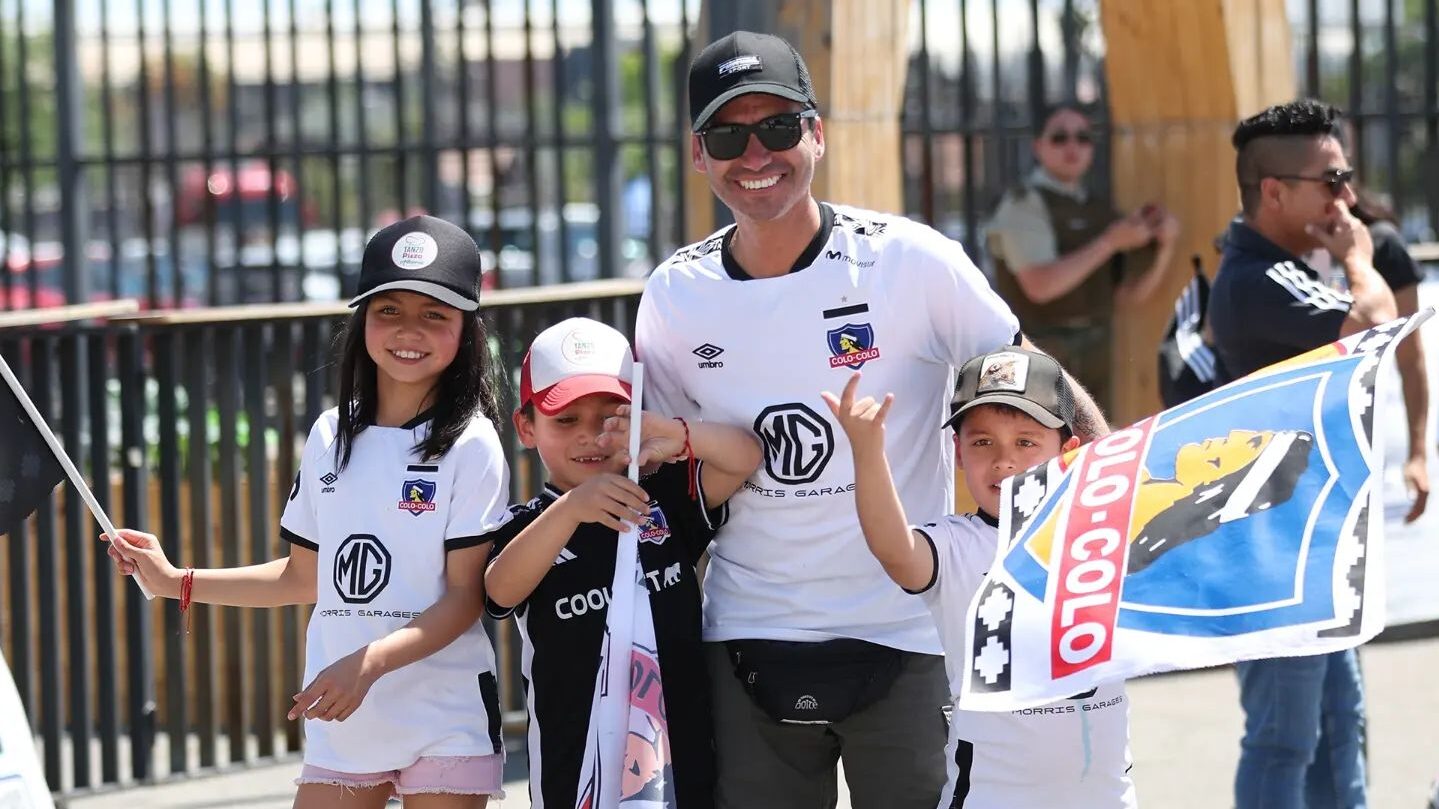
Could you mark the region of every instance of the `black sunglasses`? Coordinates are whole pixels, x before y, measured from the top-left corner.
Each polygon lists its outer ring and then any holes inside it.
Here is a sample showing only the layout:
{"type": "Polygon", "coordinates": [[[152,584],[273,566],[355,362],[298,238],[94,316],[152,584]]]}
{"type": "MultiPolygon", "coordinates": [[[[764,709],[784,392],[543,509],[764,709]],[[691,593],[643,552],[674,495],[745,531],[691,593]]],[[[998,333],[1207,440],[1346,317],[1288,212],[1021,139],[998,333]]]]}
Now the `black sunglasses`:
{"type": "Polygon", "coordinates": [[[1274,179],[1306,181],[1323,183],[1327,185],[1330,192],[1336,198],[1342,194],[1345,187],[1351,183],[1356,173],[1352,168],[1345,170],[1333,170],[1327,171],[1317,176],[1295,175],[1271,175],[1274,179]]]}
{"type": "Polygon", "coordinates": [[[718,160],[735,160],[745,152],[751,134],[757,137],[762,145],[769,151],[776,152],[786,151],[795,147],[803,136],[802,119],[818,118],[817,110],[809,109],[801,111],[777,114],[752,124],[721,124],[706,128],[699,133],[706,150],[711,158],[718,160]]]}
{"type": "Polygon", "coordinates": [[[1072,138],[1077,143],[1081,145],[1088,145],[1093,143],[1093,137],[1091,132],[1086,130],[1080,130],[1072,132],[1064,130],[1058,130],[1049,134],[1046,139],[1053,145],[1058,146],[1063,146],[1068,144],[1072,138]]]}

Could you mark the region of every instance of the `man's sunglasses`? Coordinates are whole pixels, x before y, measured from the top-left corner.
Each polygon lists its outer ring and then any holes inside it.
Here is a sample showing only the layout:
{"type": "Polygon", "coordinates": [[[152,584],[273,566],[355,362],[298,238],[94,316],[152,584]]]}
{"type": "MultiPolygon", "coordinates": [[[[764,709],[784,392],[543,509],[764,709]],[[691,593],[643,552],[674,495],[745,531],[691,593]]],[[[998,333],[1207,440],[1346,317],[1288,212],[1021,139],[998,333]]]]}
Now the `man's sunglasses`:
{"type": "Polygon", "coordinates": [[[1064,130],[1058,130],[1049,134],[1046,138],[1051,145],[1063,147],[1073,140],[1080,145],[1089,145],[1093,143],[1093,138],[1092,133],[1086,130],[1081,130],[1072,132],[1064,130]]]}
{"type": "Polygon", "coordinates": [[[803,136],[803,119],[819,117],[817,110],[809,109],[804,111],[781,113],[752,124],[720,124],[703,129],[699,134],[707,152],[714,160],[733,160],[739,158],[746,149],[752,133],[766,149],[773,152],[786,151],[795,147],[803,136]]]}
{"type": "Polygon", "coordinates": [[[1317,182],[1326,184],[1331,194],[1336,198],[1340,196],[1353,179],[1356,172],[1352,169],[1345,170],[1333,170],[1327,171],[1317,176],[1297,175],[1269,175],[1276,179],[1317,182]]]}

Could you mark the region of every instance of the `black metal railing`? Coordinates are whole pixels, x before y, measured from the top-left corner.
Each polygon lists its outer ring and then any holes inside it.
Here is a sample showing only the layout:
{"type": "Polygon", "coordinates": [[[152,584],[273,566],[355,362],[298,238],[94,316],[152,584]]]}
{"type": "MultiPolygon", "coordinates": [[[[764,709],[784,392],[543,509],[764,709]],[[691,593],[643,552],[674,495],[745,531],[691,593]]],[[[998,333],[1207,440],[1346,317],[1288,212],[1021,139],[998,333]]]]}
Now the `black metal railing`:
{"type": "MultiPolygon", "coordinates": [[[[984,222],[1003,193],[1015,185],[1031,165],[1030,148],[1033,127],[1047,103],[1077,101],[1090,111],[1097,135],[1106,136],[1107,111],[1098,0],[918,0],[902,117],[905,212],[962,242],[973,258],[979,260],[983,248],[979,238],[984,222]]],[[[1091,178],[1106,192],[1109,174],[1107,149],[1099,148],[1091,178]]]]}
{"type": "Polygon", "coordinates": [[[1361,184],[1386,196],[1400,219],[1405,236],[1412,242],[1439,241],[1439,0],[1351,0],[1345,3],[1305,0],[1302,18],[1291,21],[1297,70],[1303,93],[1344,107],[1354,122],[1350,153],[1361,184]]]}
{"type": "MultiPolygon", "coordinates": [[[[164,0],[140,4],[117,0],[0,1],[0,310],[104,297],[138,297],[147,305],[337,299],[350,290],[365,235],[407,213],[421,209],[467,225],[483,248],[492,286],[506,287],[641,274],[685,240],[682,182],[688,160],[683,78],[692,49],[711,33],[699,30],[701,0],[591,0],[578,6],[551,0],[395,0],[375,6],[340,0],[308,5],[291,0],[164,0]]],[[[1101,137],[1105,129],[1104,49],[1098,0],[914,0],[910,69],[902,116],[905,213],[934,224],[978,254],[982,224],[1001,193],[1027,169],[1032,120],[1045,103],[1068,98],[1092,104],[1101,137]]],[[[1439,228],[1439,0],[1298,0],[1290,4],[1295,63],[1302,91],[1347,107],[1355,118],[1355,161],[1369,187],[1389,195],[1411,241],[1435,240],[1439,228]]],[[[710,29],[774,14],[757,0],[712,8],[710,29]]],[[[1094,179],[1106,184],[1108,150],[1100,147],[1094,179]]]]}
{"type": "MultiPolygon", "coordinates": [[[[324,305],[274,310],[207,310],[104,324],[4,328],[0,316],[0,352],[13,367],[115,523],[157,532],[172,559],[197,567],[252,564],[284,554],[276,527],[309,426],[334,400],[333,338],[346,309],[324,305]]],[[[284,689],[298,685],[303,674],[302,629],[309,608],[254,610],[197,606],[187,622],[173,601],[146,602],[133,584],[115,574],[97,537],[100,530],[77,497],[63,487],[31,519],[9,531],[0,560],[5,615],[0,637],[23,703],[40,740],[45,773],[53,790],[65,793],[275,760],[299,751],[299,726],[283,719],[284,689]]],[[[494,293],[484,305],[494,347],[507,375],[504,409],[513,409],[519,362],[535,333],[564,317],[587,315],[631,332],[640,283],[619,280],[539,292],[494,293]]],[[[519,643],[511,623],[488,624],[501,667],[501,693],[510,739],[523,739],[523,691],[519,684],[519,643]]],[[[519,503],[536,493],[544,474],[536,459],[520,448],[508,424],[501,426],[513,476],[511,498],[519,503]]]]}
{"type": "Polygon", "coordinates": [[[688,162],[683,83],[698,0],[594,0],[578,5],[557,0],[393,0],[389,3],[201,0],[136,3],[113,0],[0,0],[0,257],[0,310],[132,296],[155,308],[250,301],[335,300],[351,289],[364,239],[377,228],[421,209],[468,227],[483,249],[491,287],[510,287],[641,274],[680,245],[684,212],[680,178],[688,162]]]}
{"type": "MultiPolygon", "coordinates": [[[[905,212],[960,240],[977,261],[983,254],[982,227],[1003,193],[1020,179],[1031,164],[1030,151],[1035,118],[1048,102],[1077,101],[1091,108],[1100,142],[1091,179],[1102,194],[1110,181],[1104,51],[1098,0],[915,0],[917,20],[902,112],[905,212]]],[[[1299,93],[1328,101],[1346,109],[1353,121],[1352,157],[1364,185],[1390,200],[1410,243],[1439,241],[1439,0],[1303,0],[1288,4],[1299,93]]]]}

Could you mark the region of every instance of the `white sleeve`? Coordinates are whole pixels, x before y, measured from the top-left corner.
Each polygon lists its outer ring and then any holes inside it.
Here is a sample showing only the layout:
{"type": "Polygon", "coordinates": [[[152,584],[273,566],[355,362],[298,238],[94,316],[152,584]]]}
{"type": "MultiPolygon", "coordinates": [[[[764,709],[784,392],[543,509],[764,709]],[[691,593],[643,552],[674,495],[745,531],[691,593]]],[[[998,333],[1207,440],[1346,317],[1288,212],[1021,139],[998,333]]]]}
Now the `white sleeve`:
{"type": "Polygon", "coordinates": [[[299,466],[280,520],[280,530],[282,538],[289,543],[312,550],[318,550],[320,535],[315,507],[316,503],[318,476],[328,467],[322,463],[323,455],[329,449],[322,427],[323,417],[312,426],[302,452],[299,466]]]}
{"type": "Polygon", "coordinates": [[[924,301],[930,321],[928,359],[958,367],[975,356],[1018,342],[1019,324],[1013,313],[966,254],[960,244],[926,228],[916,238],[910,265],[920,271],[913,274],[916,282],[921,285],[910,299],[924,301]]]}
{"type": "Polygon", "coordinates": [[[670,313],[662,310],[664,293],[654,291],[656,276],[652,276],[643,293],[637,313],[635,347],[638,358],[645,366],[642,409],[674,417],[681,417],[695,420],[699,419],[699,407],[684,391],[674,350],[679,338],[669,330],[666,317],[670,313]]]}
{"type": "Polygon", "coordinates": [[[998,541],[997,532],[991,529],[977,530],[968,517],[952,516],[933,523],[912,527],[929,540],[934,551],[936,566],[935,577],[930,587],[920,593],[928,602],[941,604],[945,612],[956,612],[962,616],[981,585],[996,554],[998,541]]]}
{"type": "Polygon", "coordinates": [[[509,472],[504,452],[494,427],[482,417],[477,417],[477,421],[452,451],[460,452],[452,486],[451,503],[445,533],[446,552],[482,544],[486,539],[485,534],[509,520],[509,472]]]}

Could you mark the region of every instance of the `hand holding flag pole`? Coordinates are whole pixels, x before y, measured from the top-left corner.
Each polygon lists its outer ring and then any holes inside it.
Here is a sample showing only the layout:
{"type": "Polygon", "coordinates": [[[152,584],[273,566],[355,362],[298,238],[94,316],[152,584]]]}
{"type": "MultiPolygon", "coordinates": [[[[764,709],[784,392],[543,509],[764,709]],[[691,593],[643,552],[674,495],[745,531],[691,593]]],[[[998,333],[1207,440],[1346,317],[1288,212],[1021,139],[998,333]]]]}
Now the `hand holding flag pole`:
{"type": "MultiPolygon", "coordinates": [[[[113,524],[100,506],[86,482],[35,406],[6,361],[0,356],[0,374],[26,416],[39,434],[107,536],[115,536],[117,532],[113,524]]],[[[147,600],[155,597],[137,577],[135,582],[147,600]]]]}

